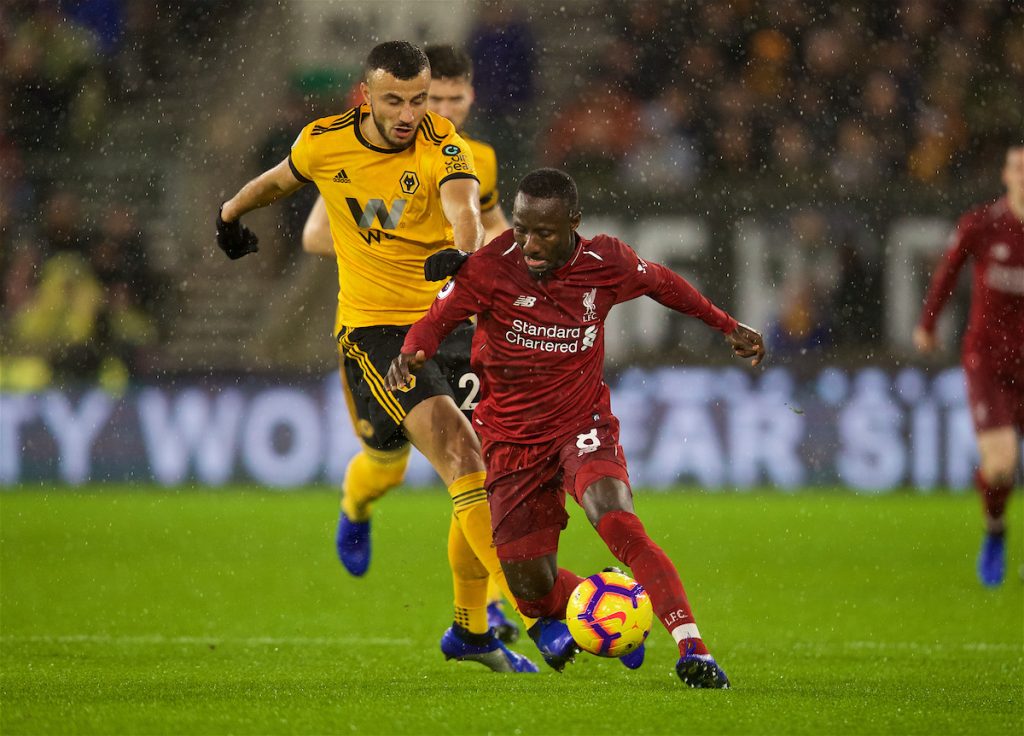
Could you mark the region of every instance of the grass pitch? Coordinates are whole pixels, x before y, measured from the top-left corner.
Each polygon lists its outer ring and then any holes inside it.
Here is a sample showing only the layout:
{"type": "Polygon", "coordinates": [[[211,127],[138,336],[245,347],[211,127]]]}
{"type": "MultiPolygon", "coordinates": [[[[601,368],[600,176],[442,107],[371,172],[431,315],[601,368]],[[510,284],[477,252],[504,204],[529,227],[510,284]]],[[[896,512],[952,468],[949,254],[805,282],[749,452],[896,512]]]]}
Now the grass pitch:
{"type": "MultiPolygon", "coordinates": [[[[2,733],[523,733],[1021,733],[1024,726],[1024,592],[1017,568],[1024,560],[1021,500],[1013,499],[1009,580],[1000,590],[982,589],[973,574],[981,521],[974,497],[948,495],[865,498],[830,489],[803,495],[758,494],[638,493],[636,505],[650,532],[679,565],[705,639],[735,684],[732,691],[687,691],[674,676],[675,646],[657,624],[641,671],[583,654],[563,675],[500,676],[475,664],[444,662],[437,639],[450,621],[450,587],[445,558],[449,503],[443,493],[395,492],[380,504],[375,518],[375,556],[366,579],[348,578],[333,555],[336,494],[322,489],[287,494],[235,489],[173,492],[109,487],[78,491],[8,491],[0,495],[0,725],[2,733]]],[[[578,512],[563,538],[562,563],[586,575],[613,561],[578,512]]],[[[539,662],[530,644],[516,646],[539,662]]]]}

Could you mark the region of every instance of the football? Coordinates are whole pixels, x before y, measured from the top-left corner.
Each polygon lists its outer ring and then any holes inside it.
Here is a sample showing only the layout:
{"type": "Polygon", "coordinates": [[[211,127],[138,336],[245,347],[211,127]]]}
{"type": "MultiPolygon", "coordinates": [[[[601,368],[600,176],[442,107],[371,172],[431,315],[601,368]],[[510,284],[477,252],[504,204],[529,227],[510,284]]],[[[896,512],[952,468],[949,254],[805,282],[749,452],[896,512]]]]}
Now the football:
{"type": "Polygon", "coordinates": [[[605,571],[586,578],[578,585],[570,596],[566,612],[566,623],[576,643],[584,650],[602,657],[618,657],[633,651],[643,644],[651,630],[653,611],[649,596],[643,587],[633,579],[622,573],[605,571]]]}

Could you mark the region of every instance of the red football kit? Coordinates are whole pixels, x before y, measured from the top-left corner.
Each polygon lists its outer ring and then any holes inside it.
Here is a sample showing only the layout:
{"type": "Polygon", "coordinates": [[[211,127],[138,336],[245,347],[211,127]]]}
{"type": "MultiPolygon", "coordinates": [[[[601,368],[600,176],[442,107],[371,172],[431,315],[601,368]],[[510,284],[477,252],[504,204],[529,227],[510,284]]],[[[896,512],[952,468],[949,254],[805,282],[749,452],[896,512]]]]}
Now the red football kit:
{"type": "Polygon", "coordinates": [[[624,242],[603,234],[589,240],[578,237],[574,252],[566,265],[540,278],[531,275],[509,230],[470,257],[452,282],[442,289],[427,315],[410,329],[401,352],[424,351],[429,359],[447,334],[471,315],[478,315],[471,362],[481,381],[481,399],[474,412],[474,427],[482,437],[495,540],[504,559],[527,559],[555,551],[558,534],[568,520],[563,501],[567,489],[579,502],[587,487],[603,476],[628,481],[625,459],[618,443],[618,421],[611,413],[609,389],[603,377],[605,319],[614,304],[645,295],[675,310],[698,318],[726,334],[738,323],[667,267],[643,260],[624,242]],[[543,529],[553,532],[516,552],[509,544],[543,529]]]}
{"type": "Polygon", "coordinates": [[[1013,213],[1005,197],[966,213],[960,220],[952,236],[950,245],[933,277],[919,325],[929,331],[933,330],[939,314],[951,295],[959,272],[969,258],[973,259],[972,295],[969,322],[962,344],[962,356],[973,420],[978,431],[1013,425],[1024,431],[1024,222],[1013,213]]]}

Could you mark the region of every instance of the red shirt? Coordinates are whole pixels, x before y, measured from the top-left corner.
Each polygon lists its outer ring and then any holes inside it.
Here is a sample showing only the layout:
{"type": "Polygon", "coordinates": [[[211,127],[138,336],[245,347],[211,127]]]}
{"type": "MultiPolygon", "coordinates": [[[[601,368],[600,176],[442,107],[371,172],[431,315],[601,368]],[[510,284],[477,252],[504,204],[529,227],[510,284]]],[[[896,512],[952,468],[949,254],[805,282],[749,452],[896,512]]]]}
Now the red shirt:
{"type": "Polygon", "coordinates": [[[978,353],[1001,367],[1024,367],[1024,222],[1013,214],[1005,197],[970,211],[961,218],[951,238],[950,245],[932,279],[919,325],[932,332],[939,314],[953,292],[958,273],[969,257],[973,259],[972,295],[969,322],[963,343],[963,354],[978,353]]]}
{"type": "Polygon", "coordinates": [[[540,280],[530,274],[510,229],[468,259],[454,280],[442,289],[428,313],[410,329],[402,349],[405,354],[423,350],[430,358],[446,335],[472,314],[479,315],[473,344],[472,364],[481,380],[481,399],[473,415],[477,431],[486,439],[517,443],[537,443],[556,439],[593,423],[600,416],[610,414],[610,392],[603,379],[604,322],[613,305],[646,294],[666,306],[699,319],[727,334],[738,324],[682,278],[660,264],[643,261],[627,244],[604,234],[589,240],[578,237],[576,248],[568,263],[540,280]]]}

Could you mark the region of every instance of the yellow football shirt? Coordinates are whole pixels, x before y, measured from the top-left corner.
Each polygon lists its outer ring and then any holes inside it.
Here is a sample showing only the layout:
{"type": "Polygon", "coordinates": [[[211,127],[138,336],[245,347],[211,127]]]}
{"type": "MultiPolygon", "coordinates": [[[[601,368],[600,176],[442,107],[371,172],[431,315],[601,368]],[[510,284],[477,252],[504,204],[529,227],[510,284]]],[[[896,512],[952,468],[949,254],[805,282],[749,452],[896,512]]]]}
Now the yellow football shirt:
{"type": "Polygon", "coordinates": [[[473,154],[477,174],[480,185],[480,204],[482,212],[486,212],[494,208],[499,202],[499,195],[497,183],[498,168],[495,150],[489,144],[471,137],[464,131],[459,131],[462,137],[468,145],[473,154]]]}
{"type": "Polygon", "coordinates": [[[358,124],[370,112],[365,104],[346,113],[313,121],[302,130],[290,151],[289,162],[295,177],[317,186],[325,202],[338,264],[340,289],[335,334],[345,327],[412,324],[428,310],[441,284],[424,281],[423,264],[427,256],[453,244],[452,229],[442,211],[439,186],[454,178],[477,178],[472,150],[446,118],[428,112],[418,129],[414,143],[404,150],[379,148],[365,139],[358,124]]]}

